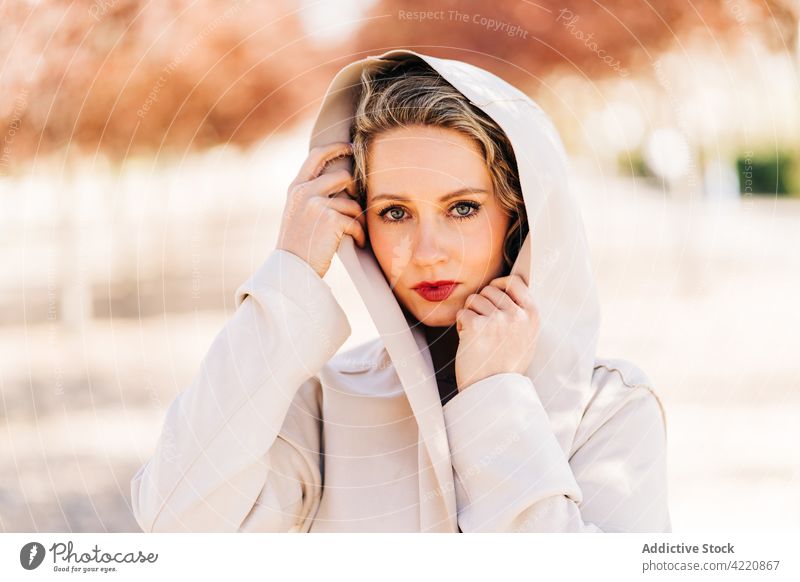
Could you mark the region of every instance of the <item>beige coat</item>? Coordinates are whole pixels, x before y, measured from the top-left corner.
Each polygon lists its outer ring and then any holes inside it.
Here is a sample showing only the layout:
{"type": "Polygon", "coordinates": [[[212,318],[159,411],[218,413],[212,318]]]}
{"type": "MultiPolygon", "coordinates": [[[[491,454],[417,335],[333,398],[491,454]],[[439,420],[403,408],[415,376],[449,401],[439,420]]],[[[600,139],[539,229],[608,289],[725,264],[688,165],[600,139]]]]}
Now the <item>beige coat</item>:
{"type": "MultiPolygon", "coordinates": [[[[143,531],[444,532],[670,532],[666,481],[666,430],[663,408],[646,375],[630,362],[596,359],[595,346],[601,318],[581,218],[568,187],[566,158],[559,138],[548,118],[532,100],[496,76],[464,63],[397,49],[380,56],[386,58],[422,58],[504,129],[514,148],[531,231],[512,269],[531,285],[542,321],[535,358],[526,374],[500,373],[475,383],[441,406],[430,354],[422,332],[408,323],[369,248],[360,249],[346,236],[338,251],[381,336],[343,353],[339,349],[352,332],[347,317],[325,281],[301,258],[282,250],[274,250],[253,276],[236,290],[236,312],[214,340],[194,381],[170,405],[154,455],[132,479],[132,507],[143,531]]],[[[360,70],[376,57],[369,57],[341,69],[327,92],[309,146],[347,140],[360,70]]]]}

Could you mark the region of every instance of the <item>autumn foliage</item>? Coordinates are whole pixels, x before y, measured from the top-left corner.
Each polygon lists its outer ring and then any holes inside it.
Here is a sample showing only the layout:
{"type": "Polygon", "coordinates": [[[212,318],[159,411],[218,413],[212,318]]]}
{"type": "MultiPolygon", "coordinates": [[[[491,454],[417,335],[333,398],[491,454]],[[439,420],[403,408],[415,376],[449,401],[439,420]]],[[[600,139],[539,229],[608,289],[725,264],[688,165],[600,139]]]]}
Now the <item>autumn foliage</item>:
{"type": "MultiPolygon", "coordinates": [[[[59,148],[90,155],[98,150],[117,160],[134,153],[155,154],[207,147],[222,143],[246,145],[291,127],[299,119],[313,114],[334,72],[351,60],[397,47],[407,47],[439,56],[458,58],[487,68],[528,90],[559,67],[585,76],[627,75],[653,62],[659,51],[689,34],[702,34],[722,43],[747,27],[767,36],[775,36],[775,26],[758,19],[777,4],[696,0],[692,2],[609,0],[540,0],[536,2],[380,0],[361,16],[359,29],[325,44],[315,43],[314,33],[302,24],[300,4],[284,1],[175,0],[155,2],[128,0],[54,0],[40,3],[4,3],[0,9],[3,30],[0,39],[1,58],[0,129],[6,127],[6,166],[59,148]]],[[[791,20],[791,14],[779,13],[781,18],[791,20]]]]}

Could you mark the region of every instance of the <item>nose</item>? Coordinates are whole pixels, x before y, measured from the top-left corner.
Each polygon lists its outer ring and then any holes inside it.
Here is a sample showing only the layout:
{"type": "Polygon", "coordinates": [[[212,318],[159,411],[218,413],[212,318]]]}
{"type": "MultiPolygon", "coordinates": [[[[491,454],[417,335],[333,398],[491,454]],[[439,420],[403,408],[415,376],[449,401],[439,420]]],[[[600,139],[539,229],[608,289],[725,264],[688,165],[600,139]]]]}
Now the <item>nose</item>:
{"type": "Polygon", "coordinates": [[[424,267],[432,265],[446,260],[447,256],[441,241],[442,231],[433,221],[421,221],[416,234],[416,238],[413,250],[412,260],[417,266],[424,267]]]}

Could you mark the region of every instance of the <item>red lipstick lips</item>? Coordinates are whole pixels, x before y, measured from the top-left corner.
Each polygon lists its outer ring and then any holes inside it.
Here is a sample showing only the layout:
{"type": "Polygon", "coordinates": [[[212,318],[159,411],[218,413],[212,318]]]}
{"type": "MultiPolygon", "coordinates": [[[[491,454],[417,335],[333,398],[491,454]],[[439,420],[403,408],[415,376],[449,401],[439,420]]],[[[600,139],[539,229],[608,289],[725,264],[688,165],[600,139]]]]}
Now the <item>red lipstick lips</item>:
{"type": "Polygon", "coordinates": [[[437,302],[447,299],[455,288],[459,283],[453,281],[448,280],[444,281],[439,281],[431,282],[423,281],[412,288],[428,301],[437,302]]]}

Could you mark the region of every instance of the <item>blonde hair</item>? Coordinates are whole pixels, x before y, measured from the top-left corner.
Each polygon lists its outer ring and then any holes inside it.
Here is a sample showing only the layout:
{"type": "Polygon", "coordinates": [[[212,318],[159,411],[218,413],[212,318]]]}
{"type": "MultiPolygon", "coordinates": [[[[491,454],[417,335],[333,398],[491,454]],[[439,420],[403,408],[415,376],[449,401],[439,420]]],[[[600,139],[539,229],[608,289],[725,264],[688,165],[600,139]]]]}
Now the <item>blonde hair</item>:
{"type": "Polygon", "coordinates": [[[377,135],[392,128],[419,125],[429,125],[457,130],[477,144],[482,152],[493,183],[496,200],[501,208],[511,219],[503,247],[503,255],[507,270],[512,265],[528,232],[528,224],[513,149],[505,133],[488,115],[470,103],[468,99],[423,61],[376,59],[374,67],[364,67],[361,76],[361,90],[351,131],[354,159],[354,176],[359,203],[366,210],[366,185],[368,148],[377,135]]]}

